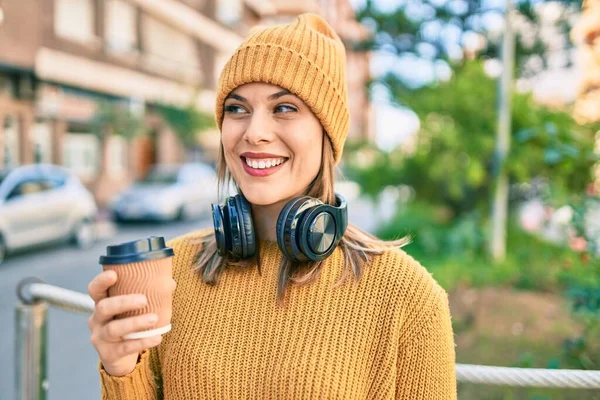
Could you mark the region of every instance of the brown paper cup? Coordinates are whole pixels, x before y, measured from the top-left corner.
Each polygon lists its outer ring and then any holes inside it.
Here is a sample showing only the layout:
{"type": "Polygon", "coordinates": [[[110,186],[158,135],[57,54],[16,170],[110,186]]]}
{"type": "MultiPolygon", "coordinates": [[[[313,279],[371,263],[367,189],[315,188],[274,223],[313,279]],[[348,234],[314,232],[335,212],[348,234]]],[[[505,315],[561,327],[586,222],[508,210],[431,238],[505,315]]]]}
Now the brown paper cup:
{"type": "Polygon", "coordinates": [[[144,294],[149,302],[144,308],[119,314],[114,318],[119,319],[151,313],[157,314],[158,319],[154,328],[125,335],[124,339],[137,339],[167,333],[171,328],[172,306],[173,289],[172,284],[172,262],[174,253],[172,248],[166,247],[164,237],[152,237],[142,239],[113,246],[108,246],[106,254],[100,257],[100,263],[105,271],[112,270],[116,272],[118,277],[117,281],[108,291],[109,297],[133,294],[144,294]]]}
{"type": "Polygon", "coordinates": [[[116,265],[104,265],[103,270],[114,270],[118,276],[117,282],[109,290],[109,297],[130,294],[143,294],[147,297],[148,303],[144,308],[120,314],[115,317],[119,319],[151,313],[157,314],[158,320],[155,328],[127,335],[123,338],[130,339],[147,337],[168,332],[171,328],[172,306],[172,257],[162,259],[116,265]]]}

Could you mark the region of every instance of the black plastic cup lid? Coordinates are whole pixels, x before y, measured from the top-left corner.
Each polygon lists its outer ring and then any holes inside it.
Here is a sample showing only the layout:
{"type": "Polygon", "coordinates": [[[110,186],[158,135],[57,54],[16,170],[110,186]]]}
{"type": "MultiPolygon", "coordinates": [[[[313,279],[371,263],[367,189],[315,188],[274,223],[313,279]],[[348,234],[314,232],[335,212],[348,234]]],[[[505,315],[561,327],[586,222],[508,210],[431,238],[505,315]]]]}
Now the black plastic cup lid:
{"type": "Polygon", "coordinates": [[[107,247],[106,255],[100,256],[100,264],[105,265],[126,264],[136,262],[140,262],[170,257],[174,255],[173,249],[166,246],[164,237],[159,237],[154,236],[146,238],[107,247]]]}

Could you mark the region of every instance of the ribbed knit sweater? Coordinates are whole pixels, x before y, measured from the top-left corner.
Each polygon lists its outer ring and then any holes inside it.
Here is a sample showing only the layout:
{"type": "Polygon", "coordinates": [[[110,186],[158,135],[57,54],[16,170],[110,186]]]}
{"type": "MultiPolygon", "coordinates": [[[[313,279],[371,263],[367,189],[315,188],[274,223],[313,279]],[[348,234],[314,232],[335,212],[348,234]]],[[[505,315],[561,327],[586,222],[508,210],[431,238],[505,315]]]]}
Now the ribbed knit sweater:
{"type": "Polygon", "coordinates": [[[349,278],[341,285],[334,287],[343,272],[343,254],[340,247],[326,260],[317,280],[310,284],[288,286],[283,304],[278,306],[276,299],[276,285],[281,253],[276,242],[260,241],[261,274],[256,268],[227,268],[215,286],[206,285],[193,269],[193,261],[201,249],[200,238],[210,232],[203,230],[182,236],[169,242],[175,253],[173,271],[177,286],[173,301],[172,331],[165,335],[160,345],[142,353],[138,364],[130,374],[120,377],[109,376],[100,364],[102,398],[115,400],[158,399],[188,400],[193,399],[424,399],[438,400],[456,399],[455,357],[453,335],[446,293],[422,266],[401,250],[389,250],[366,265],[360,281],[349,278]]]}

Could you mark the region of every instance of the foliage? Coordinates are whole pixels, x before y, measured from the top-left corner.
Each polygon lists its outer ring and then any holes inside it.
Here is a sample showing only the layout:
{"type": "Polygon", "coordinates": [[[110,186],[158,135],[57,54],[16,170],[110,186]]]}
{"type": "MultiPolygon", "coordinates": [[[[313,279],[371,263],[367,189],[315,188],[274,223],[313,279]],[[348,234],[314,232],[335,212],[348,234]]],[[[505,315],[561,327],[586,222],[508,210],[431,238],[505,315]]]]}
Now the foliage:
{"type": "MultiPolygon", "coordinates": [[[[563,346],[563,355],[566,360],[578,368],[600,370],[600,344],[596,343],[600,335],[600,267],[596,266],[589,271],[590,276],[598,277],[596,282],[580,282],[576,280],[569,283],[567,294],[572,304],[572,311],[575,318],[582,322],[583,330],[579,335],[566,340],[563,346]]],[[[600,243],[598,232],[591,232],[586,227],[586,215],[589,208],[597,204],[600,200],[594,196],[582,196],[574,205],[573,226],[577,235],[588,240],[587,253],[592,254],[598,254],[597,244],[600,243]]],[[[592,260],[593,265],[600,264],[598,257],[592,260]]]]}
{"type": "Polygon", "coordinates": [[[171,127],[184,144],[191,147],[197,144],[197,135],[204,130],[211,128],[215,126],[214,118],[210,115],[199,111],[195,107],[191,106],[184,108],[177,107],[172,105],[162,104],[157,106],[157,110],[171,127]]]}
{"type": "MultiPolygon", "coordinates": [[[[420,201],[447,206],[455,217],[476,211],[485,212],[491,200],[496,117],[494,81],[486,75],[480,62],[472,61],[459,66],[451,80],[419,88],[406,93],[395,84],[399,82],[391,77],[386,81],[394,97],[413,110],[419,116],[421,123],[414,150],[408,153],[405,148],[398,148],[386,154],[371,144],[348,149],[346,174],[358,182],[367,194],[374,196],[387,185],[405,184],[414,188],[420,201]]],[[[553,195],[582,192],[591,180],[591,168],[598,159],[593,150],[593,138],[598,126],[579,126],[566,111],[554,110],[534,103],[530,94],[514,93],[512,119],[512,144],[506,167],[511,183],[524,183],[541,178],[548,182],[553,195]]]]}
{"type": "Polygon", "coordinates": [[[110,129],[114,135],[117,135],[129,140],[142,133],[144,128],[143,119],[135,115],[131,112],[122,104],[110,101],[101,101],[92,122],[94,133],[98,136],[101,141],[105,141],[106,129],[110,129]]]}
{"type": "Polygon", "coordinates": [[[575,317],[582,321],[584,329],[578,336],[570,338],[563,343],[563,353],[566,360],[571,364],[581,369],[587,369],[596,370],[600,369],[600,345],[598,345],[597,340],[600,335],[600,285],[593,286],[589,285],[574,285],[568,290],[568,295],[572,302],[575,317]]]}
{"type": "Polygon", "coordinates": [[[489,269],[491,262],[486,253],[479,249],[479,244],[483,242],[485,229],[481,229],[481,219],[477,213],[469,214],[453,220],[449,219],[447,210],[443,207],[430,205],[423,202],[415,201],[401,209],[395,217],[382,227],[376,234],[386,240],[409,234],[412,240],[404,249],[429,269],[441,285],[449,291],[459,286],[476,287],[505,285],[521,289],[541,291],[562,292],[577,285],[582,288],[600,288],[600,260],[590,258],[567,247],[549,243],[539,237],[525,232],[514,224],[509,225],[508,240],[508,252],[506,260],[489,269]]]}

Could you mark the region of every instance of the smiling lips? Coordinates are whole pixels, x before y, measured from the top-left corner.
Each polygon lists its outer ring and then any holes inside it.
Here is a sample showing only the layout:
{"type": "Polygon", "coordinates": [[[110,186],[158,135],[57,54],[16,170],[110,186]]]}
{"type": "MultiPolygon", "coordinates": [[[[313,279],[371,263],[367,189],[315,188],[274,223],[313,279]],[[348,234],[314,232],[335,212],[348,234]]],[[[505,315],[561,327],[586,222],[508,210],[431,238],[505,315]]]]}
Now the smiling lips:
{"type": "Polygon", "coordinates": [[[240,156],[244,169],[249,175],[257,177],[264,177],[272,174],[281,168],[281,166],[289,159],[286,157],[282,157],[277,155],[266,153],[251,153],[244,153],[240,156]]]}

